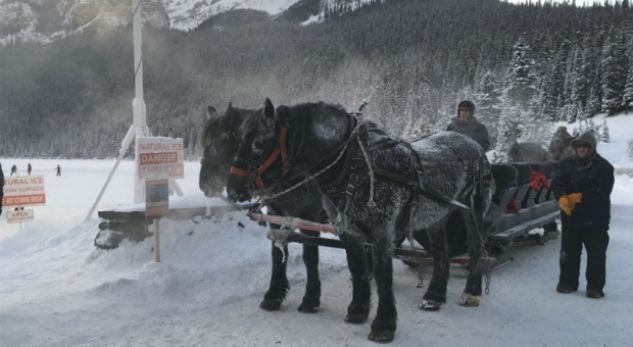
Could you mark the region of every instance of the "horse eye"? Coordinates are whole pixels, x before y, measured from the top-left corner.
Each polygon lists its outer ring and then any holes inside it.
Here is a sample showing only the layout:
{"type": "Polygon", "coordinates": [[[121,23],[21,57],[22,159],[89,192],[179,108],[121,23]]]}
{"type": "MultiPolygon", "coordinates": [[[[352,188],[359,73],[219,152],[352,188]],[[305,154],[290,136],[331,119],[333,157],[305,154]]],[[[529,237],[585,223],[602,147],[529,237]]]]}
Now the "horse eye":
{"type": "Polygon", "coordinates": [[[262,141],[258,140],[255,140],[252,145],[254,150],[259,150],[263,149],[264,145],[262,141]]]}

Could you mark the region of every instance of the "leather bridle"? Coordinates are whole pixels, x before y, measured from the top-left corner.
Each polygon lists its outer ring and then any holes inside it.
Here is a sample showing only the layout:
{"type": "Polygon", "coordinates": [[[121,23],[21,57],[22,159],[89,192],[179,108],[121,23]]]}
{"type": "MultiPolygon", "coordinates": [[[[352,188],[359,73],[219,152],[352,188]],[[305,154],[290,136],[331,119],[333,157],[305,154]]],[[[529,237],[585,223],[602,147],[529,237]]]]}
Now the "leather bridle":
{"type": "Polygon", "coordinates": [[[281,127],[278,140],[277,145],[264,161],[255,169],[246,169],[238,167],[235,163],[231,165],[229,171],[230,175],[241,177],[245,177],[252,181],[248,182],[252,184],[260,191],[266,190],[265,182],[264,184],[262,177],[269,168],[281,157],[282,163],[282,170],[284,174],[289,170],[289,164],[287,146],[287,139],[288,127],[281,127]]]}

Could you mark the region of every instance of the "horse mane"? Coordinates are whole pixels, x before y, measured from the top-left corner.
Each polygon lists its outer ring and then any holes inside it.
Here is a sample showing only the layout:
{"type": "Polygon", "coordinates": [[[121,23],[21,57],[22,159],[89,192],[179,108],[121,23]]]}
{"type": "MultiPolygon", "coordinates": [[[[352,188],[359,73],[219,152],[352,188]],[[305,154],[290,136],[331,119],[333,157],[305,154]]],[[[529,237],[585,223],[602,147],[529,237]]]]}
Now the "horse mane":
{"type": "Polygon", "coordinates": [[[340,117],[347,116],[348,114],[344,107],[339,104],[333,104],[320,101],[316,102],[310,102],[302,103],[291,106],[280,105],[277,109],[277,112],[281,118],[282,121],[286,121],[288,126],[296,125],[301,125],[300,123],[306,119],[304,118],[319,112],[329,112],[340,117]]]}
{"type": "Polygon", "coordinates": [[[281,124],[287,126],[289,130],[290,128],[288,142],[294,144],[289,150],[289,160],[292,165],[308,145],[306,142],[310,137],[310,133],[313,129],[313,119],[318,115],[331,115],[338,118],[347,119],[349,114],[344,107],[338,104],[333,104],[319,101],[317,102],[310,102],[302,103],[290,106],[283,105],[277,106],[276,111],[278,120],[281,124]]]}
{"type": "Polygon", "coordinates": [[[223,113],[219,113],[215,116],[208,119],[205,123],[203,128],[202,137],[203,141],[205,141],[209,138],[211,131],[212,131],[218,128],[226,130],[229,129],[237,129],[240,123],[242,123],[243,119],[246,115],[252,114],[257,112],[261,112],[261,109],[252,109],[238,108],[232,106],[223,113]]]}

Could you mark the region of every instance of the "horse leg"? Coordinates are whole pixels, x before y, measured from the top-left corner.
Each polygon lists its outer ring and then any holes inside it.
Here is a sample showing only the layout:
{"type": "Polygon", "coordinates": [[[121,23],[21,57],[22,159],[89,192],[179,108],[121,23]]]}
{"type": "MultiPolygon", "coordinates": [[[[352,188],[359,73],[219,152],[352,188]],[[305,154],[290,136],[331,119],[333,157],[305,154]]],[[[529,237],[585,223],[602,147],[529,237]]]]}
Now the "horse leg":
{"type": "Polygon", "coordinates": [[[374,277],[376,282],[378,298],[378,304],[376,316],[371,325],[371,332],[368,337],[371,340],[377,342],[392,342],[396,329],[397,311],[395,305],[395,300],[393,292],[393,242],[392,237],[395,231],[395,225],[385,225],[383,228],[372,230],[374,270],[374,277]]]}
{"type": "Polygon", "coordinates": [[[348,265],[352,278],[353,293],[351,302],[348,306],[345,321],[354,324],[361,324],[367,321],[369,313],[370,307],[371,291],[369,279],[366,271],[365,256],[365,247],[360,241],[353,237],[347,236],[344,234],[340,236],[345,246],[346,254],[348,265]]]}
{"type": "MultiPolygon", "coordinates": [[[[289,289],[289,283],[286,275],[287,255],[285,260],[282,251],[272,242],[272,271],[269,289],[268,290],[259,306],[263,309],[269,311],[275,311],[280,309],[282,302],[285,298],[289,289]]],[[[284,254],[288,255],[288,249],[286,245],[284,248],[284,254]]]]}
{"type": "Polygon", "coordinates": [[[480,305],[480,298],[482,291],[482,271],[481,260],[483,248],[483,236],[480,232],[482,225],[478,223],[477,219],[470,213],[470,225],[466,225],[469,258],[468,269],[469,272],[464,292],[460,301],[460,305],[467,307],[475,307],[480,305]]]}
{"type": "Polygon", "coordinates": [[[465,214],[464,219],[469,221],[466,226],[468,250],[470,260],[468,266],[469,273],[465,289],[459,305],[470,307],[479,306],[482,289],[482,266],[481,261],[487,236],[487,232],[485,222],[485,214],[490,206],[490,199],[491,193],[494,187],[490,180],[490,169],[484,156],[480,165],[481,169],[474,194],[471,197],[471,212],[461,212],[465,214]]]}
{"type": "MultiPolygon", "coordinates": [[[[307,245],[303,244],[303,260],[306,267],[307,277],[306,290],[302,302],[298,308],[298,311],[306,313],[315,313],[319,311],[321,290],[321,284],[318,271],[319,251],[318,246],[314,245],[307,245]]],[[[301,230],[303,233],[309,236],[318,237],[320,233],[301,230]]]]}
{"type": "Polygon", "coordinates": [[[432,278],[426,292],[423,296],[420,308],[427,311],[435,311],[439,310],[442,304],[446,302],[446,291],[449,274],[450,265],[449,252],[446,239],[446,231],[445,227],[446,223],[442,221],[441,226],[431,228],[427,231],[429,236],[430,241],[431,253],[433,257],[433,267],[432,278]]]}

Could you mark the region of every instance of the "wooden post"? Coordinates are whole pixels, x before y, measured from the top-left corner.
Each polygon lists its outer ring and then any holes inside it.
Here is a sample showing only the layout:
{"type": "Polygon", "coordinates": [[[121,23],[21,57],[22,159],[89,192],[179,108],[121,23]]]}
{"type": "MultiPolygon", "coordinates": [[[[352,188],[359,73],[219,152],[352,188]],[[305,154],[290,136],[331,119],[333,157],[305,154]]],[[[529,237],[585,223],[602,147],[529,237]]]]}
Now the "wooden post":
{"type": "Polygon", "coordinates": [[[153,223],[154,225],[154,258],[155,262],[160,262],[160,227],[159,229],[160,220],[159,218],[155,218],[153,223]]]}

